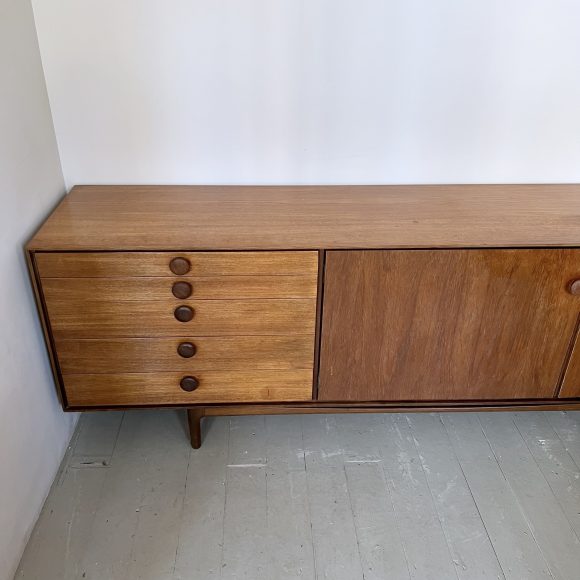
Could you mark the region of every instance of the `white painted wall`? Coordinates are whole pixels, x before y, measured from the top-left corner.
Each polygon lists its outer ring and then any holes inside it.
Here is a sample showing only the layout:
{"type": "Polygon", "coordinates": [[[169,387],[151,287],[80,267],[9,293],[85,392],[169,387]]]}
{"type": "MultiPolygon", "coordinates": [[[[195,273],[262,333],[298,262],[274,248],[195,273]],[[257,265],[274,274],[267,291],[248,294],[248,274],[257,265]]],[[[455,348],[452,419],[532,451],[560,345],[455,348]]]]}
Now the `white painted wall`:
{"type": "Polygon", "coordinates": [[[63,413],[58,405],[24,260],[23,245],[64,191],[64,186],[40,60],[30,0],[0,0],[0,580],[11,579],[27,540],[47,494],[73,430],[76,416],[63,413]]]}
{"type": "Polygon", "coordinates": [[[174,0],[33,0],[49,94],[67,183],[134,183],[539,182],[580,182],[580,1],[571,0],[174,0]]]}

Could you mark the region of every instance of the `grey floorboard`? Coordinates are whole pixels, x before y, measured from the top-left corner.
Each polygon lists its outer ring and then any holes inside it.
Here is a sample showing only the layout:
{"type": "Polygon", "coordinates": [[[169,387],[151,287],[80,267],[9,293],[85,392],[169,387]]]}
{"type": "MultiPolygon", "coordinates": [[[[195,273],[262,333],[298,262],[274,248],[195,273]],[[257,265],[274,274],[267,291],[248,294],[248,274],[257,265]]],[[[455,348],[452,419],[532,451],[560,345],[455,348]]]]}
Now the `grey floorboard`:
{"type": "Polygon", "coordinates": [[[381,463],[373,462],[349,462],[345,466],[349,496],[353,512],[359,549],[365,580],[381,580],[387,578],[394,580],[409,580],[410,573],[404,548],[397,523],[392,501],[381,463]]]}
{"type": "Polygon", "coordinates": [[[578,580],[580,576],[580,413],[536,413],[379,415],[375,414],[233,417],[206,418],[202,449],[190,450],[183,412],[146,410],[121,413],[91,413],[83,416],[22,559],[16,578],[28,580],[234,580],[578,580]]]}
{"type": "Polygon", "coordinates": [[[240,467],[234,466],[227,469],[226,489],[227,493],[224,520],[224,540],[221,578],[228,579],[268,580],[267,527],[267,508],[266,475],[264,466],[250,466],[240,467]]]}
{"type": "Polygon", "coordinates": [[[477,415],[473,413],[459,414],[450,413],[442,416],[449,436],[483,520],[507,580],[543,580],[553,578],[543,554],[530,529],[527,520],[509,483],[506,479],[486,438],[477,415]]]}
{"type": "Polygon", "coordinates": [[[342,448],[339,433],[337,417],[330,415],[311,415],[302,417],[309,503],[312,526],[316,576],[318,579],[349,580],[363,580],[363,575],[353,514],[349,498],[342,448]]]}
{"type": "Polygon", "coordinates": [[[266,472],[268,577],[283,580],[297,579],[306,580],[315,580],[314,556],[305,459],[303,447],[302,425],[300,416],[283,415],[266,417],[266,451],[267,459],[266,472]]]}
{"type": "Polygon", "coordinates": [[[580,412],[546,412],[546,417],[564,444],[566,449],[578,467],[580,468],[580,412]]]}
{"type": "Polygon", "coordinates": [[[457,580],[458,576],[451,555],[446,537],[433,501],[432,494],[405,415],[384,415],[387,428],[387,436],[383,453],[383,465],[389,484],[398,524],[408,560],[411,578],[423,580],[457,580]]]}
{"type": "Polygon", "coordinates": [[[204,441],[200,450],[191,451],[186,480],[185,495],[180,524],[181,528],[176,558],[174,576],[175,580],[218,579],[221,575],[224,528],[224,517],[229,431],[229,417],[211,417],[202,421],[204,441]]]}
{"type": "Polygon", "coordinates": [[[446,432],[439,415],[422,413],[407,416],[420,459],[427,479],[442,526],[445,531],[456,568],[458,577],[462,580],[482,580],[503,579],[504,575],[470,489],[446,432]]]}
{"type": "Polygon", "coordinates": [[[28,544],[16,577],[37,580],[48,578],[71,580],[82,575],[80,568],[82,556],[85,552],[116,442],[123,413],[89,413],[82,418],[65,459],[28,544]]]}
{"type": "Polygon", "coordinates": [[[535,460],[516,427],[511,412],[479,415],[484,431],[502,471],[526,516],[527,521],[555,579],[562,580],[572,579],[580,575],[580,542],[535,460]]]}
{"type": "Polygon", "coordinates": [[[577,536],[580,537],[580,472],[576,464],[563,443],[550,424],[545,413],[537,412],[515,413],[515,422],[517,427],[563,510],[577,536]]]}

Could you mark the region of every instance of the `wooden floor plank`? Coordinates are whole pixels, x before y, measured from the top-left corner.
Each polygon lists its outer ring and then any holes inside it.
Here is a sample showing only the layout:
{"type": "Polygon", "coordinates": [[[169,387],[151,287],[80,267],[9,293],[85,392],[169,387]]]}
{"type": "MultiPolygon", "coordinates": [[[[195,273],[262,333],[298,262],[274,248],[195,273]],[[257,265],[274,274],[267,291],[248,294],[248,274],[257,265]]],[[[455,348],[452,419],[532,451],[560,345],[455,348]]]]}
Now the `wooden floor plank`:
{"type": "Polygon", "coordinates": [[[229,417],[211,417],[203,420],[203,444],[200,449],[191,451],[187,473],[185,495],[180,521],[179,544],[176,557],[174,575],[175,580],[215,579],[221,576],[224,513],[226,489],[226,476],[228,453],[229,417]]]}
{"type": "Polygon", "coordinates": [[[70,449],[65,458],[22,558],[16,578],[73,580],[81,576],[80,561],[86,547],[116,441],[123,413],[86,414],[81,417],[70,449]]]}
{"type": "Polygon", "coordinates": [[[266,444],[267,464],[266,468],[268,578],[280,580],[300,579],[311,580],[315,578],[311,523],[308,498],[308,491],[302,433],[302,425],[299,415],[266,416],[266,444]]]}
{"type": "Polygon", "coordinates": [[[23,557],[16,579],[30,580],[134,580],[262,579],[273,580],[410,580],[491,580],[505,576],[505,580],[578,580],[580,549],[577,542],[580,518],[580,415],[576,413],[466,414],[418,415],[327,415],[208,418],[203,422],[204,440],[200,450],[190,449],[183,413],[172,410],[148,410],[123,413],[93,413],[84,415],[23,557]]]}
{"type": "Polygon", "coordinates": [[[391,493],[398,524],[408,560],[411,578],[418,580],[454,580],[458,578],[444,532],[439,519],[422,465],[416,449],[410,428],[404,415],[385,415],[384,420],[387,427],[387,438],[383,453],[383,465],[391,493]]]}
{"type": "Polygon", "coordinates": [[[353,514],[349,499],[342,449],[335,416],[323,415],[304,415],[302,419],[310,516],[311,516],[316,578],[322,580],[364,580],[353,514]]]}
{"type": "Polygon", "coordinates": [[[535,538],[539,544],[553,576],[558,580],[577,580],[580,570],[580,541],[573,530],[535,460],[516,427],[511,413],[479,414],[484,431],[502,471],[517,498],[535,538]]]}
{"type": "Polygon", "coordinates": [[[266,417],[262,415],[255,415],[253,416],[234,416],[229,418],[230,424],[229,453],[228,462],[229,465],[262,465],[266,463],[265,430],[265,423],[266,417]]]}
{"type": "Polygon", "coordinates": [[[434,501],[437,512],[449,544],[458,576],[460,580],[482,580],[503,579],[504,575],[468,485],[439,415],[420,413],[406,416],[411,427],[414,440],[434,501]]]}
{"type": "Polygon", "coordinates": [[[547,412],[546,417],[564,444],[566,449],[577,465],[580,469],[580,412],[567,411],[569,412],[547,412]]]}
{"type": "Polygon", "coordinates": [[[227,471],[226,498],[224,524],[223,560],[221,566],[221,577],[225,580],[270,580],[268,574],[266,470],[264,466],[228,466],[227,471]]]}
{"type": "Polygon", "coordinates": [[[188,468],[188,460],[192,449],[184,434],[184,424],[176,417],[180,414],[185,421],[185,414],[181,411],[168,411],[159,414],[159,421],[149,421],[149,426],[156,435],[151,438],[147,451],[147,465],[140,480],[142,488],[141,500],[132,556],[128,571],[127,580],[171,580],[174,574],[175,560],[179,542],[180,522],[183,506],[188,468]]]}
{"type": "Polygon", "coordinates": [[[548,421],[545,413],[539,412],[514,413],[514,419],[517,427],[565,514],[577,537],[580,537],[580,470],[568,452],[565,446],[548,421]]]}
{"type": "MultiPolygon", "coordinates": [[[[156,580],[166,579],[172,570],[177,543],[177,533],[145,539],[137,535],[140,530],[150,529],[146,522],[150,518],[148,502],[155,503],[149,494],[159,480],[155,478],[160,466],[165,467],[164,455],[169,454],[174,459],[173,468],[179,470],[180,466],[174,465],[175,461],[182,461],[182,454],[173,455],[175,447],[183,449],[185,432],[182,418],[174,411],[149,411],[128,411],[123,421],[116,447],[107,476],[85,553],[81,563],[82,570],[88,580],[126,580],[137,573],[134,560],[136,556],[140,560],[143,556],[143,549],[157,541],[158,545],[155,549],[165,554],[173,552],[162,571],[155,567],[156,580]]],[[[185,472],[183,472],[183,487],[185,487],[185,472]]],[[[145,572],[144,578],[154,578],[145,572]]],[[[182,501],[182,495],[176,501],[182,501]]]]}
{"type": "Polygon", "coordinates": [[[507,580],[546,580],[553,577],[538,545],[519,506],[517,499],[504,476],[484,434],[477,415],[468,413],[462,414],[449,413],[441,415],[450,439],[491,540],[507,580]]]}
{"type": "Polygon", "coordinates": [[[353,511],[357,537],[365,580],[409,580],[410,574],[403,544],[400,536],[392,502],[381,464],[373,461],[364,463],[350,462],[345,465],[349,495],[353,511]]]}
{"type": "Polygon", "coordinates": [[[102,456],[111,455],[117,440],[120,427],[124,415],[124,411],[114,411],[110,412],[89,412],[83,413],[79,423],[78,436],[75,442],[74,451],[74,455],[79,457],[92,456],[102,456]]]}
{"type": "Polygon", "coordinates": [[[340,442],[344,461],[366,462],[381,461],[381,450],[385,442],[386,430],[382,414],[366,414],[344,414],[335,416],[336,428],[340,442]]]}

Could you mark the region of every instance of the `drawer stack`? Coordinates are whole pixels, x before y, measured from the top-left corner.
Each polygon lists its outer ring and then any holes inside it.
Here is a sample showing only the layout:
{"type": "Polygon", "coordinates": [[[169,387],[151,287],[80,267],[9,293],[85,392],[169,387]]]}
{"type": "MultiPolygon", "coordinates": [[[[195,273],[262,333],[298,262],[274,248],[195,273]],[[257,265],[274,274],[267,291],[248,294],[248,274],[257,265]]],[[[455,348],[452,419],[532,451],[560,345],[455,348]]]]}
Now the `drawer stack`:
{"type": "Polygon", "coordinates": [[[290,252],[197,252],[187,253],[151,252],[37,253],[36,263],[63,382],[67,405],[73,408],[148,405],[175,405],[247,402],[302,401],[311,399],[314,352],[318,259],[316,251],[290,252]]]}

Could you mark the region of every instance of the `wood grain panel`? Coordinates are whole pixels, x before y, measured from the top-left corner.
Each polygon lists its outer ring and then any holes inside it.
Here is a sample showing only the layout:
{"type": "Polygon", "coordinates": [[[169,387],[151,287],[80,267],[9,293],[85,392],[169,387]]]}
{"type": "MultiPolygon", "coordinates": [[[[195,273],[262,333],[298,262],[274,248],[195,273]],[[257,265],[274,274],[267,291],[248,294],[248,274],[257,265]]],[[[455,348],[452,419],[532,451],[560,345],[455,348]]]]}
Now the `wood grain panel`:
{"type": "Polygon", "coordinates": [[[557,395],[561,398],[575,398],[580,397],[580,314],[579,316],[574,337],[570,344],[570,350],[568,363],[565,370],[560,391],[557,395]]]}
{"type": "Polygon", "coordinates": [[[194,392],[184,392],[179,385],[184,373],[151,373],[76,375],[67,375],[63,377],[69,406],[76,407],[138,405],[183,405],[203,403],[236,402],[304,401],[311,400],[312,386],[312,374],[310,369],[285,371],[281,370],[269,371],[202,371],[194,375],[199,379],[200,385],[194,392]]]}
{"type": "Polygon", "coordinates": [[[247,370],[263,369],[268,370],[313,369],[314,336],[309,335],[297,336],[261,336],[205,337],[186,336],[179,338],[168,338],[60,340],[57,345],[62,372],[68,374],[126,373],[145,372],[177,371],[191,374],[203,370],[224,370],[228,369],[247,370]],[[192,342],[196,348],[196,354],[191,358],[183,358],[177,354],[177,346],[184,341],[192,342]]]}
{"type": "Polygon", "coordinates": [[[314,334],[316,301],[311,299],[249,300],[196,300],[181,301],[171,298],[164,302],[148,302],[80,301],[61,300],[58,294],[46,294],[46,301],[53,333],[56,340],[67,339],[119,337],[148,337],[192,335],[200,336],[263,335],[287,335],[314,334]],[[178,305],[191,307],[194,311],[194,318],[188,322],[180,322],[175,319],[174,310],[178,305]]]}
{"type": "Polygon", "coordinates": [[[318,260],[317,252],[284,252],[104,252],[38,253],[36,257],[38,268],[41,278],[59,277],[90,277],[175,277],[169,267],[171,260],[179,256],[186,259],[192,264],[188,275],[193,277],[241,275],[245,276],[258,275],[309,275],[316,276],[318,260]]]}
{"type": "Polygon", "coordinates": [[[541,246],[580,246],[580,185],[462,185],[228,186],[76,186],[28,245],[33,250],[237,250],[472,247],[541,246]]]}
{"type": "Polygon", "coordinates": [[[316,298],[317,288],[317,276],[231,276],[209,277],[175,277],[171,278],[159,277],[111,278],[44,278],[42,284],[44,291],[51,296],[58,296],[61,301],[77,301],[102,300],[120,302],[125,302],[174,299],[172,293],[172,285],[180,281],[187,281],[192,287],[192,299],[243,299],[266,298],[316,298]]]}
{"type": "Polygon", "coordinates": [[[554,397],[580,309],[580,300],[567,291],[568,282],[580,275],[580,250],[516,250],[340,251],[327,253],[320,372],[319,399],[329,401],[376,401],[526,399],[554,397]]]}

